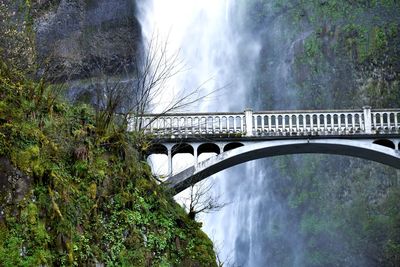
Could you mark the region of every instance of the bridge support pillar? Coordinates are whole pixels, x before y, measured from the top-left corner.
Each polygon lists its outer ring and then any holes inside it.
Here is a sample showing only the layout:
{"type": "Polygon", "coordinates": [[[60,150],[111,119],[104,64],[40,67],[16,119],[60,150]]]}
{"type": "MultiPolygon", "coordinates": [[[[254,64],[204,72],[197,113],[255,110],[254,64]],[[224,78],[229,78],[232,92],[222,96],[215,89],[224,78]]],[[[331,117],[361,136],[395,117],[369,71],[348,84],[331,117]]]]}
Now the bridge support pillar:
{"type": "Polygon", "coordinates": [[[244,110],[245,116],[245,120],[246,132],[246,136],[253,136],[253,110],[249,108],[247,108],[244,110]]]}
{"type": "Polygon", "coordinates": [[[372,133],[371,114],[371,107],[369,106],[365,106],[363,107],[364,121],[364,129],[366,134],[370,134],[372,133]]]}
{"type": "Polygon", "coordinates": [[[172,149],[170,148],[168,148],[168,177],[171,177],[173,173],[172,164],[172,149]]]}
{"type": "Polygon", "coordinates": [[[198,154],[197,147],[195,147],[193,153],[194,151],[194,156],[193,154],[194,158],[194,165],[196,166],[198,163],[198,154]]]}

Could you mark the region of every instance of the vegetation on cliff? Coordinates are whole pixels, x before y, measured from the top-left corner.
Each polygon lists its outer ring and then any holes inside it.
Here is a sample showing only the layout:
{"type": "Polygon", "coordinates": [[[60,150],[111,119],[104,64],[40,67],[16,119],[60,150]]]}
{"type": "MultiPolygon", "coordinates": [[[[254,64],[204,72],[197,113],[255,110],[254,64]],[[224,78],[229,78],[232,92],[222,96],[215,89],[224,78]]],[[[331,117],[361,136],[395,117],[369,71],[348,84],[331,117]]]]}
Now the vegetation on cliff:
{"type": "MultiPolygon", "coordinates": [[[[252,0],[249,6],[249,18],[247,27],[260,39],[262,59],[259,63],[253,95],[262,97],[260,109],[292,108],[297,109],[360,108],[364,105],[370,105],[374,108],[398,108],[400,103],[400,2],[390,0],[343,1],[337,0],[294,1],[278,0],[274,1],[252,0]]],[[[274,200],[281,205],[281,213],[271,220],[273,231],[265,231],[262,235],[264,250],[269,250],[268,263],[272,266],[292,266],[294,261],[297,266],[400,266],[400,172],[380,164],[347,157],[319,155],[285,157],[269,160],[265,165],[271,176],[264,185],[274,200]],[[278,219],[284,217],[284,221],[278,219]]]]}
{"type": "Polygon", "coordinates": [[[263,47],[261,52],[264,59],[260,64],[259,70],[266,75],[260,75],[257,81],[258,85],[267,90],[262,94],[264,104],[272,105],[275,97],[270,75],[282,63],[275,57],[278,53],[287,55],[285,70],[290,73],[286,82],[288,89],[296,99],[294,103],[289,103],[299,108],[359,108],[363,105],[370,104],[373,108],[386,107],[397,107],[400,101],[399,78],[400,68],[399,62],[400,52],[399,47],[400,39],[399,12],[400,6],[398,1],[382,0],[344,1],[340,0],[326,1],[322,0],[304,1],[295,1],[279,0],[273,1],[253,0],[249,6],[249,15],[253,18],[248,20],[248,27],[260,36],[263,47]],[[284,26],[282,30],[271,40],[274,28],[284,26]],[[276,51],[278,46],[274,43],[281,43],[282,51],[276,51]]]}
{"type": "Polygon", "coordinates": [[[200,224],[190,219],[183,209],[175,203],[170,192],[155,183],[150,170],[142,155],[149,143],[140,133],[126,131],[127,121],[116,116],[104,123],[101,109],[96,111],[84,104],[70,105],[59,98],[62,87],[46,83],[45,78],[36,71],[34,49],[22,46],[14,39],[21,37],[32,40],[28,28],[15,28],[15,23],[8,23],[13,16],[6,7],[1,5],[3,18],[0,29],[7,34],[1,35],[0,62],[0,184],[0,266],[94,266],[97,262],[110,266],[216,266],[216,260],[211,241],[200,229],[200,224]],[[14,53],[14,48],[24,52],[14,53]]]}

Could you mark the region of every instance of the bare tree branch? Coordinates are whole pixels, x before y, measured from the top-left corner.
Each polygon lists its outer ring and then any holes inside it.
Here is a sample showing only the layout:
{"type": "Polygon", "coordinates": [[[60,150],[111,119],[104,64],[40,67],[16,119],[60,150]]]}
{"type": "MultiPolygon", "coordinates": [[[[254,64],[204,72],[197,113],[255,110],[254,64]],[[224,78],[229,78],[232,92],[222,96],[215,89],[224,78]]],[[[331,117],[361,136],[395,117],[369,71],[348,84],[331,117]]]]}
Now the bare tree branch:
{"type": "Polygon", "coordinates": [[[188,215],[191,219],[195,220],[196,216],[200,213],[208,213],[218,211],[224,207],[229,203],[221,203],[219,194],[216,196],[211,194],[214,183],[208,181],[204,181],[193,185],[190,188],[190,193],[188,197],[183,197],[184,208],[188,211],[188,215]]]}

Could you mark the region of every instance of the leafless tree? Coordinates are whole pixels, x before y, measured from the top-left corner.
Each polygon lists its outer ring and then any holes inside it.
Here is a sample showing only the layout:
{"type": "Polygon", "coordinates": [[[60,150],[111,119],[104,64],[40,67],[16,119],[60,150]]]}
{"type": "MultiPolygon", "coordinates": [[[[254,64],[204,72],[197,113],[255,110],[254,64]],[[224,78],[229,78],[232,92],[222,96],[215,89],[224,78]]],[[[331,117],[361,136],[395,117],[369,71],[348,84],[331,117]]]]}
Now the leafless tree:
{"type": "MultiPolygon", "coordinates": [[[[163,94],[167,90],[172,90],[175,88],[168,88],[167,85],[171,78],[188,70],[180,56],[180,51],[174,51],[170,54],[168,47],[168,38],[164,41],[159,40],[158,34],[153,34],[147,45],[146,53],[135,69],[135,77],[137,77],[135,84],[135,98],[129,113],[139,116],[152,111],[152,102],[163,94]]],[[[207,93],[203,93],[201,89],[210,80],[206,80],[201,84],[194,88],[186,90],[179,90],[170,102],[162,103],[164,107],[162,111],[157,114],[161,115],[170,112],[180,110],[207,97],[224,88],[219,88],[207,93]]],[[[148,125],[140,125],[141,120],[136,122],[140,124],[134,126],[138,129],[144,128],[148,125]]],[[[153,116],[153,121],[157,119],[157,116],[153,116]]]]}
{"type": "Polygon", "coordinates": [[[216,196],[212,195],[211,191],[214,186],[214,182],[204,181],[198,183],[191,186],[190,189],[189,196],[183,198],[184,202],[184,208],[188,211],[188,215],[191,219],[195,220],[197,215],[200,213],[208,213],[220,210],[228,204],[220,201],[220,195],[216,196]]]}
{"type": "Polygon", "coordinates": [[[214,241],[213,242],[214,246],[214,250],[216,257],[217,262],[217,266],[220,267],[226,266],[229,267],[233,267],[233,266],[230,262],[230,260],[223,260],[221,257],[219,250],[216,249],[214,241]]]}
{"type": "Polygon", "coordinates": [[[224,267],[222,266],[229,267],[239,267],[239,266],[235,264],[232,256],[233,252],[233,251],[228,252],[228,255],[225,255],[224,259],[221,252],[221,250],[222,244],[217,242],[213,237],[212,240],[213,245],[214,249],[214,252],[216,256],[217,266],[220,267],[224,267]]]}
{"type": "MultiPolygon", "coordinates": [[[[158,105],[154,101],[164,94],[166,90],[174,90],[168,87],[168,83],[173,77],[186,71],[186,67],[181,58],[179,51],[170,51],[168,48],[168,40],[160,40],[158,34],[154,34],[145,46],[144,52],[140,54],[133,60],[135,62],[122,61],[112,68],[109,67],[111,61],[104,60],[99,57],[92,59],[95,70],[90,71],[95,75],[90,75],[90,83],[95,86],[96,98],[95,104],[98,109],[98,117],[102,128],[106,128],[117,113],[122,115],[123,121],[128,123],[132,117],[139,117],[144,114],[152,112],[154,105],[158,105]]],[[[178,90],[178,93],[168,102],[162,103],[163,109],[159,114],[160,115],[170,112],[180,110],[211,95],[223,88],[217,88],[211,92],[203,93],[202,88],[209,81],[206,81],[194,88],[187,90],[178,90]]],[[[141,120],[131,120],[136,124],[131,127],[139,131],[146,127],[141,120]]],[[[98,40],[90,40],[91,43],[96,44],[105,41],[100,39],[98,40]]],[[[147,123],[151,123],[159,117],[154,116],[152,121],[147,123]]]]}

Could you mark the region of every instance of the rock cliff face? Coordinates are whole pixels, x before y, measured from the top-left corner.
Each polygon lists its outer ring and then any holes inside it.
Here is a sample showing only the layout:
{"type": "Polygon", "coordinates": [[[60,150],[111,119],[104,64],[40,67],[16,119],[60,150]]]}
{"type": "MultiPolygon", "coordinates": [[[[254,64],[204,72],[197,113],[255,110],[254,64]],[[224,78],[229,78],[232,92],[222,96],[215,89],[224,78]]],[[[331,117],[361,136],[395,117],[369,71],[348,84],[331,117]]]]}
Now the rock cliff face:
{"type": "MultiPolygon", "coordinates": [[[[9,159],[4,157],[0,157],[0,204],[0,210],[4,210],[2,206],[6,205],[15,204],[22,200],[22,199],[26,194],[29,191],[32,180],[30,177],[24,174],[12,165],[9,159]]],[[[0,219],[2,218],[2,214],[0,212],[0,219]]]]}
{"type": "Polygon", "coordinates": [[[36,43],[38,54],[43,67],[48,61],[51,75],[57,82],[62,82],[74,80],[79,80],[98,75],[99,69],[113,75],[120,69],[126,70],[135,60],[140,42],[140,27],[135,15],[135,1],[128,0],[43,0],[37,2],[34,6],[35,17],[34,21],[36,33],[36,43]]]}

